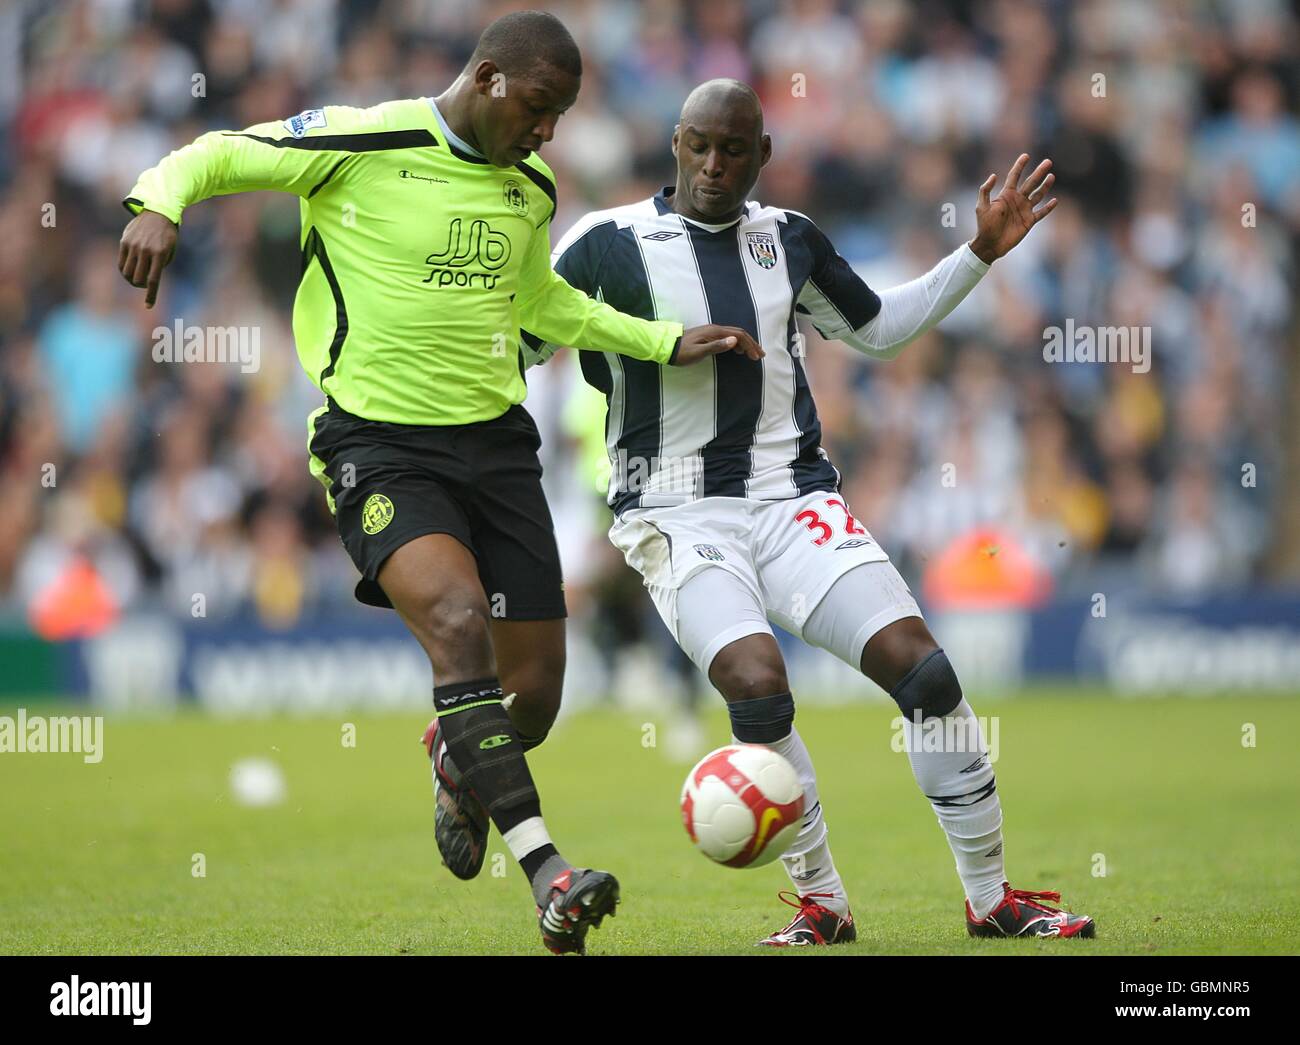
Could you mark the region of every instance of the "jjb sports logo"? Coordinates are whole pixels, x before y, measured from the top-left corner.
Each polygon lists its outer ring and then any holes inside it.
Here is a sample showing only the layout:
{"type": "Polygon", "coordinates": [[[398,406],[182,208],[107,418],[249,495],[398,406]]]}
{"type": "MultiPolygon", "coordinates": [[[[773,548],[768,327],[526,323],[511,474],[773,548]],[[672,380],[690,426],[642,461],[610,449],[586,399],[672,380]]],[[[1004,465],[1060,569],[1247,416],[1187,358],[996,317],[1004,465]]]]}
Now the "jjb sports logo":
{"type": "Polygon", "coordinates": [[[302,139],[309,129],[324,127],[328,124],[323,109],[310,109],[283,121],[283,125],[295,139],[302,139]]]}
{"type": "Polygon", "coordinates": [[[428,255],[425,263],[431,267],[430,274],[421,282],[432,283],[438,287],[452,286],[488,289],[495,289],[501,270],[509,261],[512,251],[511,242],[508,236],[491,228],[487,221],[480,219],[467,220],[457,216],[450,221],[445,248],[428,255]]]}
{"type": "Polygon", "coordinates": [[[758,265],[765,270],[774,268],[777,262],[775,240],[774,235],[767,233],[752,233],[746,233],[746,238],[749,254],[758,265]]]}

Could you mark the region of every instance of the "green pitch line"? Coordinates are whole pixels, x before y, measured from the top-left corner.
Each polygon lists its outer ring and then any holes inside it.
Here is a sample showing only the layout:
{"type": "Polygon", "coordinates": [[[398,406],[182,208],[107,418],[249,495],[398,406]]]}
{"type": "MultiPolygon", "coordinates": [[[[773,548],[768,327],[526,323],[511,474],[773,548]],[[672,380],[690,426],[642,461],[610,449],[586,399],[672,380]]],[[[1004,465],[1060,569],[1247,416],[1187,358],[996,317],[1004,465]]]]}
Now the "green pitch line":
{"type": "MultiPolygon", "coordinates": [[[[494,832],[481,878],[462,884],[438,864],[428,764],[418,740],[427,718],[393,715],[221,722],[188,714],[169,720],[107,720],[103,762],[87,766],[78,755],[0,754],[0,953],[543,953],[524,879],[494,832]],[[247,756],[273,759],[283,771],[287,797],[274,808],[248,808],[233,801],[228,767],[247,756]],[[343,722],[356,725],[356,748],[343,747],[343,722]],[[192,875],[201,853],[206,877],[192,875]]],[[[827,953],[1294,953],[1300,950],[1300,837],[1290,826],[1300,795],[1293,743],[1300,730],[1300,699],[1104,700],[1071,693],[976,704],[977,715],[999,715],[998,783],[1004,806],[1008,867],[1016,887],[1061,889],[1068,904],[1097,918],[1097,941],[975,942],[966,938],[953,860],[933,814],[916,789],[904,755],[890,751],[890,708],[883,704],[801,709],[796,720],[815,758],[835,856],[850,891],[860,942],[827,953]],[[1245,724],[1254,724],[1255,747],[1242,747],[1245,724]]],[[[694,852],[679,822],[676,799],[687,767],[663,755],[666,719],[657,719],[659,748],[644,748],[646,714],[587,713],[562,722],[546,745],[531,755],[551,832],[569,859],[614,871],[624,887],[621,912],[588,939],[592,953],[755,953],[752,942],[783,924],[789,911],[774,895],[788,884],[778,864],[752,871],[721,869],[694,852]]],[[[708,715],[706,749],[728,740],[721,707],[708,715]]]]}

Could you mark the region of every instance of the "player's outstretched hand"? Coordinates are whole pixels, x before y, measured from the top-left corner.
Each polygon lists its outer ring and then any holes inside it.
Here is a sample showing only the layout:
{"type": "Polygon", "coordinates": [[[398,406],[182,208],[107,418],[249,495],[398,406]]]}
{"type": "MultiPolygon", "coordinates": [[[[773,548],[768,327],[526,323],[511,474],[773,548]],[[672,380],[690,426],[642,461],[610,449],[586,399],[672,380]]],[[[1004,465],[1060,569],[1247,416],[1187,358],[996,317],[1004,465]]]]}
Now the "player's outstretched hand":
{"type": "Polygon", "coordinates": [[[160,213],[145,210],[132,219],[125,228],[119,247],[119,271],[132,286],[146,288],[146,308],[153,308],[156,300],[162,272],[174,257],[178,236],[178,226],[160,213]]]}
{"type": "Polygon", "coordinates": [[[765,353],[751,335],[741,328],[711,324],[707,324],[684,330],[674,365],[681,366],[693,365],[710,356],[731,350],[744,355],[753,360],[761,359],[765,353]]]}
{"type": "Polygon", "coordinates": [[[991,174],[980,188],[976,212],[977,220],[977,235],[969,244],[972,251],[983,261],[990,263],[1006,254],[1022,240],[1036,223],[1044,218],[1056,207],[1058,200],[1054,197],[1042,203],[1055,178],[1049,171],[1052,160],[1044,159],[1021,184],[1020,177],[1030,158],[1028,154],[1021,154],[1009,170],[1004,184],[997,197],[990,199],[990,192],[998,180],[996,174],[991,174]]]}

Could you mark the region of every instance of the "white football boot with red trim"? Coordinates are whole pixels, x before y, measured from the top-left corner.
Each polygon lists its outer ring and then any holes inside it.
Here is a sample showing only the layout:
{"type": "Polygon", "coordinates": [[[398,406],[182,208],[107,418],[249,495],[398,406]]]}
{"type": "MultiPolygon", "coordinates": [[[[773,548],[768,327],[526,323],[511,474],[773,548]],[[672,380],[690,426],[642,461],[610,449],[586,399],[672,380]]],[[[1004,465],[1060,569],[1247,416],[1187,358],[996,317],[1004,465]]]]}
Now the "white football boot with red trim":
{"type": "Polygon", "coordinates": [[[1047,905],[1061,902],[1060,892],[1014,890],[1004,881],[1004,898],[985,918],[976,920],[968,899],[966,903],[966,918],[968,934],[973,937],[1029,937],[1094,938],[1096,931],[1092,917],[1072,913],[1047,905]]]}
{"type": "Polygon", "coordinates": [[[783,902],[797,909],[797,914],[786,927],[759,941],[758,946],[780,947],[826,945],[852,942],[856,940],[856,931],[851,912],[844,918],[817,902],[818,898],[831,899],[834,894],[816,893],[800,896],[793,892],[783,890],[777,895],[783,902]]]}

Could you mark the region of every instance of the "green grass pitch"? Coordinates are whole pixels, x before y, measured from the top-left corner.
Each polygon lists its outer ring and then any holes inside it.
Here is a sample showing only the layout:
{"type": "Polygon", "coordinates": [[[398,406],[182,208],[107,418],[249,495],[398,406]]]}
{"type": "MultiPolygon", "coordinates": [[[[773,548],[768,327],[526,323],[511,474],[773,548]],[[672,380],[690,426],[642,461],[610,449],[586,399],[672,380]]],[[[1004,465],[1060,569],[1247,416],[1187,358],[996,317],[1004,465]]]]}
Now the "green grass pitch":
{"type": "MultiPolygon", "coordinates": [[[[440,866],[433,838],[429,768],[417,741],[426,719],[413,715],[217,721],[190,713],[167,719],[107,719],[103,762],[86,766],[79,755],[0,754],[0,953],[216,953],[543,954],[525,881],[494,831],[481,878],[462,884],[440,866]],[[289,791],[282,805],[258,809],[236,805],[227,787],[230,763],[248,756],[267,756],[281,765],[289,791]],[[341,744],[344,720],[356,723],[356,748],[341,744]],[[194,853],[205,859],[206,876],[192,875],[194,853]]],[[[1016,887],[1061,889],[1068,905],[1097,919],[1096,941],[973,941],[965,935],[960,890],[942,831],[916,789],[904,754],[891,752],[889,705],[804,706],[796,720],[814,755],[838,866],[847,884],[860,933],[857,945],[824,950],[829,954],[1122,954],[1295,953],[1300,950],[1300,769],[1295,756],[1300,700],[1255,698],[1127,700],[1041,690],[1012,700],[973,702],[978,715],[1000,715],[998,782],[1004,808],[1008,869],[1016,887]],[[1245,723],[1254,723],[1256,747],[1241,743],[1245,723]]],[[[622,881],[623,905],[588,941],[590,954],[755,954],[754,941],[783,924],[789,911],[774,895],[788,884],[779,864],[743,872],[715,866],[693,850],[680,824],[676,799],[687,767],[642,744],[649,715],[609,710],[567,718],[531,759],[551,832],[569,859],[612,870],[622,881]]],[[[710,742],[726,743],[726,716],[718,703],[705,722],[710,742]]]]}

